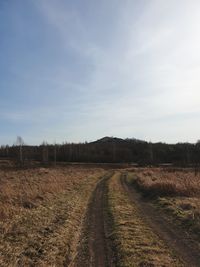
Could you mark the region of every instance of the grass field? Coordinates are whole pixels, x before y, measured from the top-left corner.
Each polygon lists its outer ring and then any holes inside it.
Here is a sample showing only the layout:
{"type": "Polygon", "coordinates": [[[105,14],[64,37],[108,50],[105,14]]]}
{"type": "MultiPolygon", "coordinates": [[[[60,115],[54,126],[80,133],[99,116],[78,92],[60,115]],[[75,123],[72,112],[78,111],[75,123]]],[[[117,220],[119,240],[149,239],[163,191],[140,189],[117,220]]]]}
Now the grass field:
{"type": "Polygon", "coordinates": [[[43,168],[39,167],[23,169],[17,169],[12,166],[0,169],[0,266],[69,266],[73,267],[90,266],[104,266],[135,267],[187,266],[190,261],[192,266],[199,266],[198,262],[200,233],[200,174],[195,175],[192,170],[165,170],[157,168],[113,169],[105,169],[97,166],[77,165],[72,165],[43,168]],[[185,233],[191,235],[191,239],[184,241],[185,233]],[[197,244],[197,249],[193,248],[191,244],[194,239],[197,244]],[[173,242],[180,238],[180,242],[173,242]],[[179,231],[175,232],[178,225],[179,231]]]}
{"type": "Polygon", "coordinates": [[[46,168],[42,168],[23,170],[12,170],[0,171],[0,230],[1,234],[0,245],[0,266],[62,266],[72,260],[76,251],[76,247],[78,243],[81,226],[85,211],[87,207],[87,202],[94,187],[99,178],[104,172],[100,169],[75,168],[71,167],[69,168],[58,168],[52,169],[46,168]]]}
{"type": "Polygon", "coordinates": [[[173,196],[194,197],[200,197],[200,175],[198,172],[197,176],[194,171],[190,170],[184,170],[180,171],[173,170],[151,169],[146,170],[137,172],[137,175],[135,175],[135,182],[139,189],[145,194],[152,197],[163,196],[173,196]]]}
{"type": "Polygon", "coordinates": [[[165,211],[176,221],[175,223],[179,224],[184,227],[188,231],[193,232],[200,241],[200,174],[195,174],[194,170],[183,170],[175,171],[170,171],[159,169],[155,169],[153,170],[149,170],[137,171],[130,174],[132,184],[141,192],[143,196],[153,200],[158,207],[165,211]]]}

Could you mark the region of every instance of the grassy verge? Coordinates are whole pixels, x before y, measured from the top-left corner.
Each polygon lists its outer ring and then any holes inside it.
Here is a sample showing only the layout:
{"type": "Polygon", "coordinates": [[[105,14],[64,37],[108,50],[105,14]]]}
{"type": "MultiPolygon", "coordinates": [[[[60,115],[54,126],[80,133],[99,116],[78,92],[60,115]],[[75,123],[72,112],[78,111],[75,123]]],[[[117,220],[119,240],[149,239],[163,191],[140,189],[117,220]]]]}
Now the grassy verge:
{"type": "Polygon", "coordinates": [[[0,266],[61,266],[68,265],[73,259],[75,255],[84,214],[90,195],[94,188],[97,181],[105,171],[97,170],[74,168],[64,169],[42,169],[11,172],[0,173],[1,184],[6,190],[2,191],[0,202],[1,202],[1,211],[2,217],[0,223],[0,230],[1,234],[0,245],[0,266]]]}
{"type": "Polygon", "coordinates": [[[149,198],[154,203],[156,207],[165,212],[171,220],[173,220],[175,224],[181,226],[186,232],[191,233],[196,236],[197,239],[200,240],[200,174],[196,175],[191,171],[180,171],[170,172],[159,170],[148,170],[140,172],[129,173],[129,177],[131,182],[144,196],[149,198]]]}
{"type": "Polygon", "coordinates": [[[170,172],[159,169],[152,170],[141,171],[139,170],[132,174],[133,181],[136,186],[145,196],[150,197],[160,197],[167,196],[174,197],[172,196],[178,197],[176,196],[185,197],[200,197],[200,174],[195,176],[194,172],[190,171],[191,172],[183,171],[178,171],[170,172]]]}
{"type": "Polygon", "coordinates": [[[145,223],[136,206],[130,200],[127,194],[122,187],[120,183],[120,173],[116,173],[111,179],[109,183],[108,201],[109,205],[110,212],[112,215],[113,225],[111,234],[118,253],[118,266],[128,267],[129,266],[174,266],[182,266],[175,258],[162,242],[152,231],[145,223]]]}
{"type": "Polygon", "coordinates": [[[184,229],[187,233],[191,233],[199,242],[200,238],[200,202],[199,198],[189,197],[191,198],[185,197],[159,197],[159,198],[155,200],[155,204],[158,208],[166,213],[173,220],[176,225],[178,225],[184,229]]]}

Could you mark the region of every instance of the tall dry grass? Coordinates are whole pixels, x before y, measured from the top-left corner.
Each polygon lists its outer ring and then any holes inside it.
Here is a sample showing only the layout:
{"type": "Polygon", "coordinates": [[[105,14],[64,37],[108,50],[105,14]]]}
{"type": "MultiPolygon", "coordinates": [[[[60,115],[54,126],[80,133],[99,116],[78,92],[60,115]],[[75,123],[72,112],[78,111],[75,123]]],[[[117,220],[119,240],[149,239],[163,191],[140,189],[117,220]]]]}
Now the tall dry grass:
{"type": "MultiPolygon", "coordinates": [[[[186,231],[187,234],[192,233],[192,239],[196,240],[199,244],[200,238],[200,174],[195,175],[194,170],[169,170],[171,171],[160,169],[148,169],[144,170],[137,170],[133,173],[130,174],[130,179],[138,189],[142,192],[145,197],[149,197],[155,199],[156,207],[164,211],[171,221],[181,227],[182,231],[186,231]]],[[[149,201],[152,199],[148,199],[149,201]]]]}
{"type": "Polygon", "coordinates": [[[200,196],[200,174],[196,175],[191,171],[189,172],[176,171],[174,172],[169,172],[158,169],[159,170],[147,170],[139,173],[135,175],[134,182],[136,185],[145,195],[153,197],[160,196],[178,196],[193,197],[200,196]]]}
{"type": "Polygon", "coordinates": [[[0,266],[65,266],[72,261],[76,251],[76,247],[79,241],[79,236],[85,212],[87,207],[87,203],[96,183],[104,172],[102,169],[90,169],[75,167],[64,168],[60,167],[58,168],[39,168],[23,170],[0,170],[0,231],[1,235],[0,244],[0,266]]]}
{"type": "Polygon", "coordinates": [[[54,169],[50,169],[40,168],[38,169],[21,170],[13,171],[6,171],[0,170],[0,221],[10,219],[19,211],[23,209],[30,209],[35,208],[43,202],[55,196],[59,193],[69,191],[73,188],[79,185],[81,179],[87,175],[91,175],[95,170],[79,169],[72,168],[54,169]]]}

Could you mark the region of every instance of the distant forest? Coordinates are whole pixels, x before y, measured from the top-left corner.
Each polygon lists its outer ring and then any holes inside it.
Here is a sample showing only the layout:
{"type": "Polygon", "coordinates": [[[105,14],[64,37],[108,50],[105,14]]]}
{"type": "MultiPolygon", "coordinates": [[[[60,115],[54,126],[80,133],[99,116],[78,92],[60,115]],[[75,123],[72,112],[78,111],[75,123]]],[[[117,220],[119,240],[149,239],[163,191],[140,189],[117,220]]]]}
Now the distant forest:
{"type": "Polygon", "coordinates": [[[12,159],[17,162],[24,164],[33,161],[38,161],[44,164],[55,162],[75,162],[98,163],[129,163],[136,164],[140,166],[167,164],[172,164],[176,166],[197,166],[200,161],[200,140],[196,144],[186,143],[169,144],[158,142],[160,143],[154,143],[133,139],[123,139],[111,137],[105,137],[94,142],[86,143],[76,143],[50,144],[44,143],[38,146],[33,146],[25,145],[22,138],[18,137],[16,143],[12,146],[0,146],[0,157],[12,159]]]}

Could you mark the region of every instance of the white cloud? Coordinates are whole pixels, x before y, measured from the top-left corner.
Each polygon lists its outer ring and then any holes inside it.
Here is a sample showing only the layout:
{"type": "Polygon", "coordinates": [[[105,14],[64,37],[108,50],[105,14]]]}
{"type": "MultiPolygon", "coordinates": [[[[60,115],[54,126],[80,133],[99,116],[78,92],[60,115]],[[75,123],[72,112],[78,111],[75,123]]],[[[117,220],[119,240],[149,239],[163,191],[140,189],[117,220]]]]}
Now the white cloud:
{"type": "MultiPolygon", "coordinates": [[[[65,66],[55,70],[57,74],[48,81],[56,84],[60,88],[67,88],[62,90],[61,103],[59,107],[49,107],[48,114],[40,117],[41,122],[52,116],[53,120],[59,117],[57,134],[63,137],[64,133],[68,128],[70,138],[73,139],[73,132],[77,132],[76,139],[87,139],[87,135],[92,139],[100,135],[120,135],[130,137],[134,136],[153,140],[174,141],[187,139],[194,141],[200,131],[200,126],[197,125],[200,108],[200,54],[199,50],[200,44],[200,2],[196,0],[188,1],[167,1],[161,0],[143,1],[143,5],[137,1],[125,1],[124,6],[115,1],[120,7],[112,19],[114,29],[110,28],[110,36],[109,43],[98,41],[105,37],[102,33],[98,39],[98,34],[94,35],[91,29],[93,27],[81,13],[81,8],[77,11],[75,3],[70,9],[65,1],[42,0],[44,1],[33,1],[42,16],[46,20],[48,27],[53,28],[59,37],[58,42],[62,44],[63,52],[74,53],[82,60],[84,64],[91,67],[87,72],[86,84],[79,84],[79,72],[77,68],[77,76],[73,81],[65,77],[65,66]],[[75,109],[71,104],[67,109],[64,102],[69,92],[70,88],[80,94],[75,109]],[[137,9],[141,12],[136,14],[137,5],[141,6],[137,9]],[[69,122],[69,112],[72,118],[67,126],[69,122]],[[171,130],[166,123],[171,125],[171,130]]],[[[9,115],[13,120],[27,120],[27,117],[37,117],[41,110],[28,113],[9,115]]],[[[101,27],[108,28],[102,16],[101,27]]],[[[71,102],[76,103],[75,96],[73,96],[71,102]]],[[[95,28],[99,30],[99,24],[95,28]]]]}

